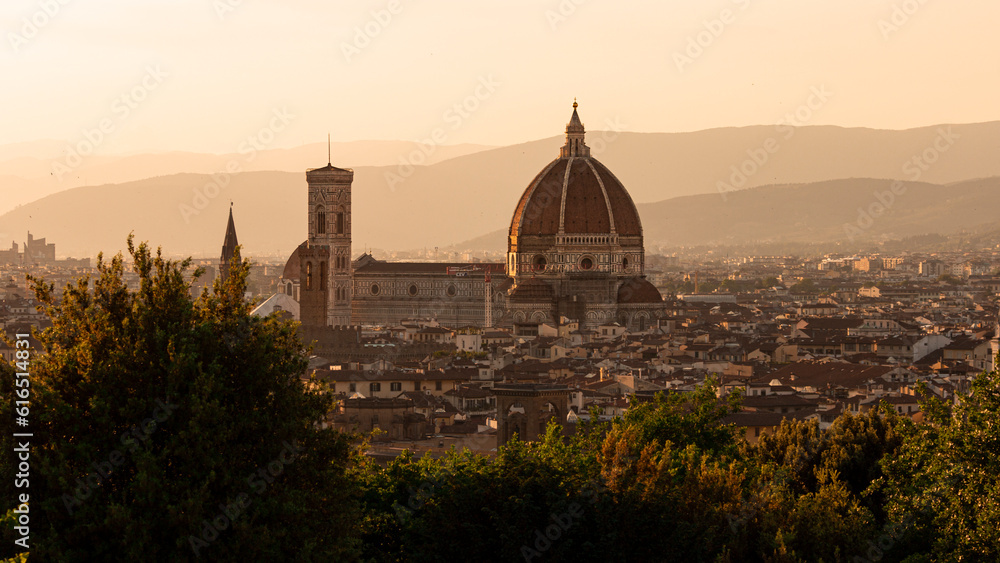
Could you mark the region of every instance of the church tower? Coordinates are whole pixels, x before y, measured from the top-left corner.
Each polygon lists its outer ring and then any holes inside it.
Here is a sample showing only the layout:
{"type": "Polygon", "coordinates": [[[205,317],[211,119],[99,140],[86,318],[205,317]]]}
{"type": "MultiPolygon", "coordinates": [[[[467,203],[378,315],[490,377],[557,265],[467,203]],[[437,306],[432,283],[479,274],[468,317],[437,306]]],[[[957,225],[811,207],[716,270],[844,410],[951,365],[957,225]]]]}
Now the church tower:
{"type": "Polygon", "coordinates": [[[232,259],[235,254],[238,243],[231,206],[229,215],[227,228],[222,249],[219,267],[219,276],[224,282],[228,276],[230,264],[232,259]]]}
{"type": "Polygon", "coordinates": [[[326,167],[308,170],[306,176],[308,187],[308,240],[299,248],[300,262],[300,317],[303,324],[309,326],[348,326],[351,318],[352,267],[351,262],[351,192],[354,170],[337,168],[328,163],[326,167]]]}

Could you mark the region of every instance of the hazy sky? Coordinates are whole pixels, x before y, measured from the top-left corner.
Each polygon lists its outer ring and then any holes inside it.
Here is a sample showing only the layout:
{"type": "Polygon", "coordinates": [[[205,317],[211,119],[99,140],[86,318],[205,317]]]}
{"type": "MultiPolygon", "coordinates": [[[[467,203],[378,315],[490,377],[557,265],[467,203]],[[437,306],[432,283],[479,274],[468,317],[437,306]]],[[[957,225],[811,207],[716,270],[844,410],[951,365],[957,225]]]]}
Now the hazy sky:
{"type": "Polygon", "coordinates": [[[155,150],[234,152],[249,135],[257,135],[273,149],[320,141],[330,132],[334,140],[385,139],[420,140],[438,131],[436,142],[502,145],[561,134],[575,96],[588,129],[606,129],[609,122],[629,131],[687,131],[730,125],[773,124],[798,108],[806,123],[900,129],[943,122],[960,123],[999,120],[1000,52],[1000,3],[995,0],[615,0],[392,0],[344,2],[316,0],[2,0],[0,12],[3,123],[0,144],[45,139],[78,142],[87,130],[105,154],[155,150]]]}

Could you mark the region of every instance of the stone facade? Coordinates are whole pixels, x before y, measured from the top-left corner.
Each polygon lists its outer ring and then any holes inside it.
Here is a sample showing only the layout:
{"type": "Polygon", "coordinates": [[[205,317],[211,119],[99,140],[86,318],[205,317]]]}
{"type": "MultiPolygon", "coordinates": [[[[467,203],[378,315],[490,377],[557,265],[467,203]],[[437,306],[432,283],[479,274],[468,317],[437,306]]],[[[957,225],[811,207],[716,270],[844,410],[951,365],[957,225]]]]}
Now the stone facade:
{"type": "MultiPolygon", "coordinates": [[[[403,319],[434,318],[442,325],[455,328],[468,326],[481,327],[485,325],[487,272],[502,272],[503,264],[430,263],[390,262],[378,261],[366,254],[355,262],[353,278],[352,324],[391,326],[403,319]]],[[[505,276],[491,274],[489,283],[492,287],[490,304],[494,318],[500,318],[504,311],[505,289],[510,285],[505,276]]]]}
{"type": "Polygon", "coordinates": [[[505,318],[507,323],[542,322],[553,323],[562,316],[578,320],[585,328],[592,329],[607,322],[617,322],[634,330],[644,330],[662,315],[662,296],[644,277],[644,248],[641,222],[636,207],[622,184],[604,165],[592,157],[584,141],[585,131],[574,104],[574,110],[566,129],[566,141],[557,158],[542,170],[529,185],[516,206],[509,231],[506,272],[514,281],[505,318]]]}
{"type": "Polygon", "coordinates": [[[325,167],[307,171],[308,197],[308,240],[298,248],[300,317],[303,324],[323,326],[348,326],[351,322],[352,275],[351,252],[351,191],[353,180],[353,170],[334,167],[329,164],[325,167]]]}
{"type": "Polygon", "coordinates": [[[522,441],[535,441],[544,434],[549,421],[553,420],[566,428],[566,421],[569,410],[570,388],[563,385],[543,384],[497,384],[493,390],[497,405],[497,433],[498,447],[505,444],[516,436],[522,441]]]}
{"type": "Polygon", "coordinates": [[[342,400],[339,411],[333,417],[333,427],[339,431],[368,433],[376,429],[386,432],[375,437],[375,441],[386,440],[421,439],[426,432],[427,421],[425,416],[415,412],[413,400],[402,398],[381,399],[377,398],[356,398],[342,400]]]}
{"type": "Polygon", "coordinates": [[[576,320],[588,330],[614,321],[635,331],[654,327],[664,314],[662,296],[644,277],[644,252],[642,228],[637,209],[621,182],[591,154],[584,141],[585,131],[575,106],[559,157],[543,169],[530,184],[515,207],[509,232],[506,264],[383,262],[366,254],[352,263],[350,191],[354,172],[329,165],[307,172],[309,237],[289,259],[278,289],[299,299],[302,324],[321,326],[369,325],[392,326],[411,318],[433,318],[446,327],[506,327],[534,323],[557,323],[562,316],[576,320]]]}

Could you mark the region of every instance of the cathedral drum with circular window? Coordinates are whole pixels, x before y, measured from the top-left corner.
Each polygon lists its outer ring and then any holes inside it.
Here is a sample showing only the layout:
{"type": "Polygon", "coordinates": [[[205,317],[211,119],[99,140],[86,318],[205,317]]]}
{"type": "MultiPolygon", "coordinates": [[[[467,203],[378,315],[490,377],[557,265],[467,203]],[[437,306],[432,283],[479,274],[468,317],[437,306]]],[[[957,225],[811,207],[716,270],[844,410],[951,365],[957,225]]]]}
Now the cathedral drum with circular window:
{"type": "Polygon", "coordinates": [[[580,321],[583,326],[594,328],[605,319],[624,319],[631,330],[646,330],[663,314],[662,296],[644,277],[644,253],[642,227],[637,208],[623,185],[608,168],[590,155],[590,148],[584,143],[585,131],[574,102],[571,119],[566,128],[566,141],[558,157],[546,166],[529,184],[517,204],[512,218],[508,240],[507,274],[515,281],[508,293],[507,316],[512,322],[515,318],[536,319],[540,310],[549,322],[561,316],[580,321]]]}

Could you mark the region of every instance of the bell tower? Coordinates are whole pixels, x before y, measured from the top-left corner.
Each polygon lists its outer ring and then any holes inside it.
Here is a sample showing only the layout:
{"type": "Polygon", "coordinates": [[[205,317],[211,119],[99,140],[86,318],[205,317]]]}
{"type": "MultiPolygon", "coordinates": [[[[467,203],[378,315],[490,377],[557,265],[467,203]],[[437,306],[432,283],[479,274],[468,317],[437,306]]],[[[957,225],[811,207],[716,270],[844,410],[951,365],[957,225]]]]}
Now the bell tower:
{"type": "Polygon", "coordinates": [[[326,167],[307,170],[306,175],[308,187],[308,239],[300,249],[300,317],[303,324],[313,326],[346,326],[350,324],[351,314],[351,293],[353,272],[351,262],[351,192],[353,180],[353,170],[337,168],[328,163],[326,167]]]}

